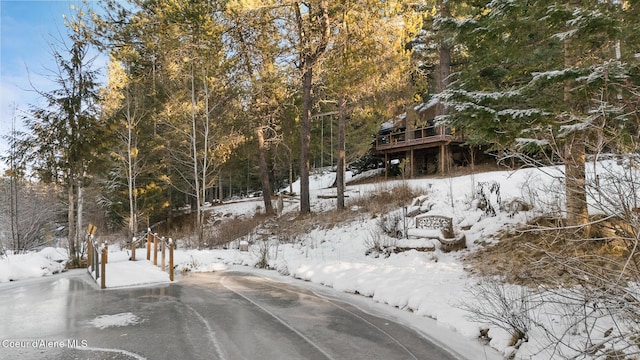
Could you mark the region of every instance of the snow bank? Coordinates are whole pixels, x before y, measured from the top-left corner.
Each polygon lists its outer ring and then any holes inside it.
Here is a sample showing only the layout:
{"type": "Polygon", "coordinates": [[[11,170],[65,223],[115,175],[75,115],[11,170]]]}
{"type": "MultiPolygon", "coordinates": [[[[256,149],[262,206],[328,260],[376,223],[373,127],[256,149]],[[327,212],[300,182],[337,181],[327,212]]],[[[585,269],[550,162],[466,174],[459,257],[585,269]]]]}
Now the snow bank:
{"type": "Polygon", "coordinates": [[[38,252],[33,252],[22,254],[11,255],[0,259],[0,283],[3,282],[15,281],[29,278],[46,276],[58,273],[63,271],[68,258],[66,249],[53,248],[47,247],[38,252]]]}

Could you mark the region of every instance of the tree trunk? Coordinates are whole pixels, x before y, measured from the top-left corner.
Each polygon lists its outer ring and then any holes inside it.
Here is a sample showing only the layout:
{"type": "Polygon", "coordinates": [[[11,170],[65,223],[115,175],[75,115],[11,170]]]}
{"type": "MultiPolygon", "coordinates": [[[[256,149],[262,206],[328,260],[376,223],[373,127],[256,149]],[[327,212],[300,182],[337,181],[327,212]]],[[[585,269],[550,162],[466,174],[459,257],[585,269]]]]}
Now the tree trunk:
{"type": "MultiPolygon", "coordinates": [[[[449,79],[451,68],[451,49],[444,39],[439,42],[439,66],[437,86],[437,93],[441,93],[445,91],[449,84],[449,79]]],[[[439,0],[438,5],[441,17],[445,18],[450,17],[450,10],[448,5],[448,1],[443,0],[439,0]]],[[[447,115],[447,110],[443,104],[437,104],[437,115],[447,115]]]]}
{"type": "Polygon", "coordinates": [[[128,158],[127,160],[129,203],[129,229],[128,239],[131,240],[137,231],[137,219],[136,215],[137,211],[136,206],[135,183],[134,175],[135,176],[134,162],[138,154],[133,154],[133,126],[134,126],[130,112],[129,100],[127,100],[127,120],[128,124],[127,129],[127,154],[128,158]]]}
{"type": "Polygon", "coordinates": [[[313,68],[327,50],[331,33],[328,1],[322,0],[317,3],[317,11],[309,2],[305,3],[307,18],[303,16],[300,2],[294,2],[298,35],[300,39],[300,50],[299,54],[302,73],[302,116],[300,132],[301,139],[300,180],[300,214],[307,214],[311,212],[310,207],[309,175],[310,165],[310,154],[311,114],[313,102],[312,98],[313,68]],[[308,26],[313,29],[310,33],[305,28],[305,22],[310,22],[312,18],[315,24],[308,26]]]}
{"type": "MultiPolygon", "coordinates": [[[[585,172],[586,158],[586,134],[582,131],[576,131],[567,135],[564,145],[565,181],[566,211],[566,220],[568,226],[585,226],[583,235],[588,237],[590,233],[590,228],[586,226],[589,222],[586,194],[586,176],[585,172]]],[[[565,68],[570,68],[576,63],[577,59],[576,49],[572,45],[570,36],[563,41],[563,57],[565,68]]],[[[572,102],[571,85],[569,81],[565,81],[563,91],[563,98],[566,104],[569,104],[570,110],[572,102]]]]}
{"type": "Polygon", "coordinates": [[[191,131],[192,151],[193,181],[194,183],[193,194],[195,194],[196,212],[195,220],[198,248],[202,248],[203,241],[202,217],[200,186],[199,175],[197,143],[197,128],[196,105],[195,80],[194,66],[192,61],[191,68],[191,115],[192,127],[191,131]]]}
{"type": "MultiPolygon", "coordinates": [[[[82,180],[78,180],[77,189],[77,216],[75,238],[76,236],[76,244],[81,245],[83,241],[83,236],[84,232],[83,225],[83,216],[84,194],[82,180]]],[[[79,252],[78,252],[76,247],[76,258],[79,252]]]]}
{"type": "Polygon", "coordinates": [[[266,159],[266,154],[267,150],[265,145],[264,136],[264,131],[262,127],[258,127],[256,131],[257,136],[258,140],[259,152],[259,168],[263,199],[265,207],[265,213],[268,215],[274,215],[273,207],[271,201],[271,188],[269,178],[269,172],[266,159]]]}
{"type": "Polygon", "coordinates": [[[336,175],[337,199],[337,209],[345,209],[345,204],[344,195],[346,186],[345,182],[346,160],[345,145],[346,106],[346,100],[343,94],[339,100],[338,138],[337,141],[338,153],[336,175]]]}
{"type": "Polygon", "coordinates": [[[78,262],[76,255],[76,245],[75,241],[76,237],[75,216],[75,201],[73,189],[73,182],[70,180],[67,188],[68,192],[68,240],[70,263],[74,266],[76,266],[78,262]]]}
{"type": "Polygon", "coordinates": [[[203,132],[202,161],[201,173],[200,192],[198,202],[198,217],[199,221],[198,228],[198,233],[199,243],[204,243],[204,224],[205,216],[203,206],[206,201],[207,175],[209,171],[209,135],[211,122],[210,117],[210,112],[209,99],[210,95],[207,81],[208,77],[208,73],[206,68],[203,73],[203,85],[205,105],[205,111],[204,120],[205,120],[203,132]]]}
{"type": "MultiPolygon", "coordinates": [[[[15,165],[13,165],[14,157],[12,153],[11,158],[12,160],[10,180],[10,215],[11,227],[12,245],[12,249],[17,252],[22,252],[23,248],[21,241],[21,233],[19,225],[19,218],[20,218],[18,209],[19,199],[18,177],[15,165]]],[[[0,251],[4,250],[0,248],[0,251]]]]}
{"type": "MultiPolygon", "coordinates": [[[[564,145],[565,181],[566,207],[566,214],[567,225],[572,226],[579,226],[589,224],[586,190],[585,191],[586,178],[585,168],[586,160],[585,134],[581,133],[573,133],[568,136],[564,145]]],[[[588,235],[590,229],[585,228],[585,235],[588,235]]]]}
{"type": "Polygon", "coordinates": [[[307,66],[304,71],[303,76],[302,118],[300,131],[301,145],[300,176],[300,214],[306,214],[310,213],[310,195],[309,182],[310,160],[311,108],[312,110],[312,85],[313,69],[311,66],[307,66]]]}
{"type": "Polygon", "coordinates": [[[289,161],[289,193],[292,194],[293,194],[293,174],[294,164],[291,158],[289,161]]]}

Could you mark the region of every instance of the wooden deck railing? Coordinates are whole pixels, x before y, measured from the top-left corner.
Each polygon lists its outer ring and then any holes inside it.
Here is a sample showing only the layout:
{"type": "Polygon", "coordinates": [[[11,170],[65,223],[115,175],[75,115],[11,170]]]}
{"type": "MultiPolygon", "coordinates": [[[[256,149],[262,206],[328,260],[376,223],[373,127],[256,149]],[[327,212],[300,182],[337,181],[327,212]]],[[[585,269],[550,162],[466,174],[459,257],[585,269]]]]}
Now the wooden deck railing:
{"type": "Polygon", "coordinates": [[[457,140],[462,141],[462,137],[460,133],[452,132],[451,128],[447,128],[440,126],[429,126],[401,131],[391,132],[387,134],[377,136],[376,143],[376,150],[380,151],[403,147],[419,145],[445,141],[452,140],[457,140]]]}

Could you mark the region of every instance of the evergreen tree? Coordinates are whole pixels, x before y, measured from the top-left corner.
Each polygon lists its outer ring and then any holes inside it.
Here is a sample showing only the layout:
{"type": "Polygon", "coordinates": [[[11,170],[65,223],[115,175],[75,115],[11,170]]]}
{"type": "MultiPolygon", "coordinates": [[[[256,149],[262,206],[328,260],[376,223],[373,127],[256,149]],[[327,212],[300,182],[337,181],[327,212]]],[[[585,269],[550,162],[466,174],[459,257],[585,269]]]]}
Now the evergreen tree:
{"type": "Polygon", "coordinates": [[[448,105],[457,112],[448,117],[454,125],[463,126],[475,137],[491,143],[499,153],[515,152],[519,158],[534,164],[562,161],[565,166],[565,191],[567,206],[567,224],[572,225],[588,225],[585,184],[585,158],[593,129],[594,92],[585,90],[597,83],[588,79],[600,79],[614,73],[597,69],[612,68],[616,62],[615,45],[626,27],[624,6],[616,3],[594,1],[562,3],[547,2],[525,3],[506,1],[493,1],[477,8],[471,17],[459,27],[458,37],[468,54],[468,61],[455,80],[451,90],[442,95],[448,105]]]}
{"type": "Polygon", "coordinates": [[[112,156],[113,162],[108,177],[104,179],[102,201],[116,227],[128,222],[134,233],[139,223],[144,222],[147,227],[153,224],[170,218],[171,208],[182,206],[185,198],[173,196],[174,190],[170,185],[166,135],[161,116],[163,105],[168,100],[169,88],[165,82],[166,72],[162,62],[165,40],[160,36],[163,26],[157,21],[153,21],[156,11],[155,3],[131,2],[125,8],[121,2],[107,0],[102,2],[104,9],[99,16],[93,16],[98,29],[99,41],[105,51],[110,52],[112,74],[108,74],[109,85],[105,90],[104,114],[116,139],[112,156]],[[127,146],[131,139],[132,147],[127,146]],[[135,126],[130,129],[128,123],[135,126]],[[129,187],[130,179],[133,186],[129,187]]]}
{"type": "Polygon", "coordinates": [[[293,7],[295,15],[295,44],[302,81],[302,111],[300,123],[300,214],[311,213],[309,181],[312,109],[314,105],[313,93],[314,77],[314,72],[328,48],[331,36],[331,30],[332,24],[330,16],[329,0],[317,0],[305,2],[294,2],[293,7]]]}
{"type": "Polygon", "coordinates": [[[91,30],[83,9],[77,9],[76,16],[67,19],[67,33],[69,40],[60,39],[59,46],[51,45],[52,53],[57,67],[52,76],[53,82],[57,85],[56,89],[46,92],[36,90],[46,101],[46,107],[32,106],[25,121],[28,132],[19,144],[41,181],[63,185],[67,194],[68,245],[71,262],[76,267],[79,263],[80,244],[83,234],[84,225],[83,220],[84,190],[100,160],[104,143],[102,135],[103,128],[98,115],[98,95],[97,70],[92,69],[93,58],[91,54],[91,30]]]}
{"type": "Polygon", "coordinates": [[[322,94],[328,104],[335,104],[334,108],[338,118],[337,171],[336,179],[337,193],[337,208],[344,209],[345,173],[348,159],[346,142],[347,132],[351,135],[350,149],[351,161],[362,156],[371,148],[370,135],[376,133],[380,118],[388,118],[398,101],[405,101],[409,54],[404,48],[405,23],[403,17],[405,10],[400,2],[381,2],[364,0],[339,2],[340,7],[335,16],[336,28],[331,50],[323,64],[323,83],[322,94]]]}
{"type": "Polygon", "coordinates": [[[268,150],[282,141],[281,124],[285,120],[286,110],[292,100],[292,92],[287,82],[287,76],[291,69],[287,63],[282,59],[283,50],[279,43],[282,37],[282,30],[278,28],[278,18],[282,9],[266,7],[227,7],[230,18],[229,28],[233,39],[231,45],[233,52],[237,53],[243,81],[243,97],[246,104],[244,111],[256,138],[259,174],[263,200],[266,214],[274,213],[271,201],[271,195],[272,191],[268,161],[268,150]]]}

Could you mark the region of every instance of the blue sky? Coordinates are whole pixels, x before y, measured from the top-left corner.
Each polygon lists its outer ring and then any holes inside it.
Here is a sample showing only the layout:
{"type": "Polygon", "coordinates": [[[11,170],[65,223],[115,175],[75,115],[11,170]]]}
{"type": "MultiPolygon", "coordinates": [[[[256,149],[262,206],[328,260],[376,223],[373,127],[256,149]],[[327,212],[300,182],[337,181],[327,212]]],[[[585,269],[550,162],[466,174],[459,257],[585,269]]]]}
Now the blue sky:
{"type": "MultiPolygon", "coordinates": [[[[63,14],[71,15],[75,12],[71,9],[71,5],[82,6],[81,1],[73,0],[0,0],[0,136],[8,134],[11,129],[13,108],[17,106],[16,121],[19,127],[20,112],[26,110],[30,104],[40,104],[40,99],[32,90],[31,82],[36,88],[46,91],[53,89],[50,70],[52,66],[51,44],[57,44],[62,39],[66,38],[66,31],[64,24],[63,14]]],[[[0,152],[5,152],[7,149],[5,140],[0,140],[0,152]]],[[[4,168],[4,164],[0,163],[0,169],[4,168]]]]}

